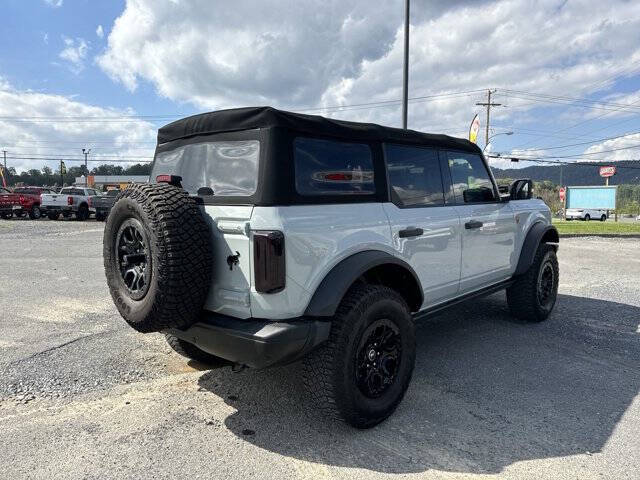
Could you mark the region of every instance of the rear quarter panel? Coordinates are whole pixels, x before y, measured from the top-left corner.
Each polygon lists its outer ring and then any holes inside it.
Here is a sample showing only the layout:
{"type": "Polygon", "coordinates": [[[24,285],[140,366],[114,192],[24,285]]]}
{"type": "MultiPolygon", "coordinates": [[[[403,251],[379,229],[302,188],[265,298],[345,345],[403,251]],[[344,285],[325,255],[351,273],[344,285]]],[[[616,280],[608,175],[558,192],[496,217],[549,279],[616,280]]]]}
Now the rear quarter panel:
{"type": "Polygon", "coordinates": [[[358,252],[368,250],[382,250],[394,256],[390,227],[381,203],[371,203],[355,204],[344,204],[306,205],[282,207],[255,207],[251,221],[251,230],[281,230],[285,236],[286,286],[282,292],[271,294],[263,294],[255,291],[252,278],[251,299],[251,309],[253,317],[277,319],[296,317],[303,314],[317,287],[331,269],[344,259],[358,252]]]}

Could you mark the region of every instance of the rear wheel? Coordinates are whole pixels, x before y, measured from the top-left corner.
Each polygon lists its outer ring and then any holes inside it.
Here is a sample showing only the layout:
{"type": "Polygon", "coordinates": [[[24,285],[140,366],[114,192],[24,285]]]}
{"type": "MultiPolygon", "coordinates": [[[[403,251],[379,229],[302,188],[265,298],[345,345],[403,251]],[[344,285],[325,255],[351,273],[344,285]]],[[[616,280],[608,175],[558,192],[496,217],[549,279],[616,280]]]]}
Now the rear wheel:
{"type": "Polygon", "coordinates": [[[34,205],[29,212],[29,217],[32,219],[39,219],[42,215],[40,208],[38,205],[34,205]]]}
{"type": "Polygon", "coordinates": [[[519,277],[513,285],[507,289],[507,300],[511,314],[518,319],[529,322],[540,322],[546,320],[550,314],[556,302],[559,277],[559,268],[555,248],[548,244],[541,244],[538,248],[533,264],[526,273],[519,277]]]}
{"type": "Polygon", "coordinates": [[[415,342],[414,323],[405,300],[395,291],[387,287],[371,285],[353,287],[345,296],[336,312],[328,341],[305,358],[303,364],[304,382],[318,408],[329,416],[340,419],[358,428],[369,428],[379,423],[392,414],[402,399],[410,382],[415,360],[415,342]]]}
{"type": "Polygon", "coordinates": [[[96,211],[95,217],[96,221],[104,221],[106,217],[104,214],[97,212],[96,211]]]}
{"type": "Polygon", "coordinates": [[[83,204],[78,207],[78,209],[76,213],[76,220],[80,221],[84,221],[88,219],[89,217],[89,210],[87,204],[83,204]]]}
{"type": "Polygon", "coordinates": [[[603,214],[600,219],[602,222],[606,221],[607,218],[605,214],[603,214]]]}
{"type": "Polygon", "coordinates": [[[206,364],[214,364],[229,363],[221,358],[203,351],[194,345],[170,334],[165,334],[167,342],[172,349],[183,357],[206,364]]]}
{"type": "Polygon", "coordinates": [[[4,219],[11,219],[13,217],[13,213],[11,212],[5,212],[7,213],[2,213],[1,216],[4,219]]]}
{"type": "Polygon", "coordinates": [[[60,213],[58,212],[49,212],[48,211],[47,216],[50,220],[58,220],[60,216],[60,213]]]}
{"type": "Polygon", "coordinates": [[[21,218],[25,216],[25,212],[22,210],[16,210],[15,212],[14,210],[14,215],[19,218],[21,218]]]}

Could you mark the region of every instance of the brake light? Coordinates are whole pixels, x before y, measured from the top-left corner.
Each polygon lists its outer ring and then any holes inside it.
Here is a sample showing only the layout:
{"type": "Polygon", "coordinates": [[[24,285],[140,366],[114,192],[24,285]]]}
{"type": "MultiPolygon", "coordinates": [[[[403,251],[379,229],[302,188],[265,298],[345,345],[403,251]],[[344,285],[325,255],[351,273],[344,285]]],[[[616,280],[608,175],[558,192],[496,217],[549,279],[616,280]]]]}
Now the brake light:
{"type": "Polygon", "coordinates": [[[163,174],[161,175],[156,176],[156,182],[159,183],[167,183],[174,186],[181,188],[181,184],[182,178],[183,177],[172,175],[163,174]]]}
{"type": "Polygon", "coordinates": [[[25,202],[25,197],[22,195],[20,195],[19,198],[19,202],[22,204],[26,203],[25,202]]]}
{"type": "Polygon", "coordinates": [[[285,284],[286,268],[285,261],[284,236],[282,232],[276,231],[258,231],[253,233],[254,253],[254,269],[255,285],[256,291],[263,293],[275,293],[285,289],[285,284]]]}
{"type": "Polygon", "coordinates": [[[74,198],[72,196],[68,196],[67,200],[67,204],[69,205],[73,205],[74,202],[74,198]]]}

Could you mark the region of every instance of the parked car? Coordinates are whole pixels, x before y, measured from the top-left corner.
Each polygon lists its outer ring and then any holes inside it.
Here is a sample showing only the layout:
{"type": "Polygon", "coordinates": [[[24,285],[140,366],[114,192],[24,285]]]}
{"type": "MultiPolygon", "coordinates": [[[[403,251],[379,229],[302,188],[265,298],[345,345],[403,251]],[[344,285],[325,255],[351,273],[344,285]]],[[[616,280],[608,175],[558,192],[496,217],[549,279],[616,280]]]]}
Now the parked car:
{"type": "Polygon", "coordinates": [[[607,211],[603,209],[576,209],[570,208],[566,210],[566,220],[582,220],[586,221],[595,220],[606,221],[607,217],[607,211]]]}
{"type": "Polygon", "coordinates": [[[35,187],[29,186],[27,187],[16,187],[13,192],[5,193],[0,193],[0,214],[3,219],[8,219],[13,216],[22,217],[28,214],[31,219],[37,219],[42,216],[43,210],[41,199],[42,194],[54,193],[53,189],[46,187],[35,187]]]}
{"type": "Polygon", "coordinates": [[[58,193],[42,195],[42,205],[46,209],[48,218],[52,220],[57,220],[62,214],[65,218],[75,214],[76,219],[82,221],[88,219],[91,213],[96,213],[92,203],[97,196],[97,192],[93,188],[79,187],[65,187],[58,193]]]}
{"type": "Polygon", "coordinates": [[[106,219],[110,211],[116,200],[116,198],[121,191],[118,189],[113,189],[106,192],[106,194],[100,195],[96,197],[93,203],[95,210],[95,216],[96,220],[101,221],[106,219]]]}
{"type": "Polygon", "coordinates": [[[262,368],[303,359],[304,382],[322,411],[361,429],[371,427],[388,417],[402,400],[411,378],[416,356],[414,322],[459,302],[506,289],[510,313],[524,321],[541,322],[548,318],[556,301],[559,273],[556,255],[559,238],[547,204],[533,197],[531,179],[515,180],[503,199],[479,146],[464,139],[280,111],[266,107],[219,111],[187,118],[160,128],[150,183],[133,185],[124,190],[111,210],[104,229],[103,253],[107,282],[116,307],[130,326],[141,332],[164,332],[170,347],[186,357],[206,361],[221,357],[240,366],[262,368]]]}

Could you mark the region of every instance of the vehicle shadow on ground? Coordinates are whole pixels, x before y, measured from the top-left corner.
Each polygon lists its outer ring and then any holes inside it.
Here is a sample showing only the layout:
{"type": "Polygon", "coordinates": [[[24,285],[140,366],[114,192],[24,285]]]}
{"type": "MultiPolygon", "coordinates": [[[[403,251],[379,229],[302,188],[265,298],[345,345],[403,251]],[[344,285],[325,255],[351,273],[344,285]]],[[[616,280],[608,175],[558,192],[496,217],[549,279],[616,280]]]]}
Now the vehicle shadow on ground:
{"type": "Polygon", "coordinates": [[[263,449],[287,456],[320,464],[361,468],[388,473],[412,473],[430,469],[474,473],[496,473],[517,461],[599,452],[605,445],[617,423],[640,389],[640,337],[637,332],[640,307],[561,294],[552,318],[543,324],[519,324],[510,321],[503,294],[496,295],[453,309],[419,325],[417,335],[418,347],[415,371],[407,395],[396,412],[385,422],[370,430],[360,431],[326,419],[315,412],[302,388],[299,365],[234,374],[228,368],[209,371],[201,376],[199,386],[220,396],[237,411],[225,420],[226,427],[239,437],[263,449]]]}

